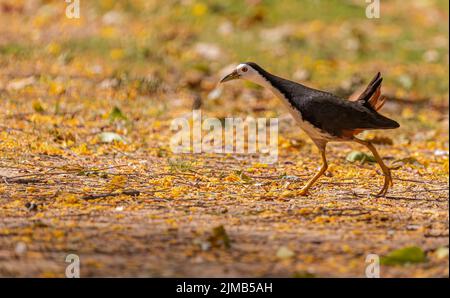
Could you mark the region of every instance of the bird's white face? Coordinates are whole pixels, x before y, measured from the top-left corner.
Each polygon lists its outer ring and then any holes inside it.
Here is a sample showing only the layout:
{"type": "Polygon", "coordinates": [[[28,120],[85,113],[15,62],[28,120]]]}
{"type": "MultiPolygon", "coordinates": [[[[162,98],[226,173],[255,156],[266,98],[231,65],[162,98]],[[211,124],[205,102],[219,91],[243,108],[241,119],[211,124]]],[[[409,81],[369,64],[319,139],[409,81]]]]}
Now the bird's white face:
{"type": "Polygon", "coordinates": [[[246,64],[241,64],[236,67],[236,71],[239,75],[241,79],[245,79],[249,80],[252,78],[253,78],[258,75],[259,77],[259,73],[254,69],[250,66],[246,64]]]}
{"type": "Polygon", "coordinates": [[[258,72],[248,64],[239,64],[234,70],[234,71],[229,74],[222,79],[221,83],[237,79],[243,79],[255,82],[255,83],[259,83],[259,78],[260,76],[258,72]]]}

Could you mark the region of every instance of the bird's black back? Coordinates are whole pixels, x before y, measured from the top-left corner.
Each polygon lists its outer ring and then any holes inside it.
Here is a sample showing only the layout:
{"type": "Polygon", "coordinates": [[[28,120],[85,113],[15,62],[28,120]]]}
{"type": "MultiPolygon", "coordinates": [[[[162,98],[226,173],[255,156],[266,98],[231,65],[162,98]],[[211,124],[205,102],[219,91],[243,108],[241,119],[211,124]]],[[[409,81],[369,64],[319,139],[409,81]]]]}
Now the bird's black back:
{"type": "Polygon", "coordinates": [[[255,63],[250,62],[246,63],[256,70],[278,90],[283,94],[293,108],[299,111],[303,119],[307,121],[316,127],[332,135],[339,137],[349,130],[366,129],[388,129],[400,127],[397,122],[382,115],[369,106],[364,105],[359,101],[355,102],[344,99],[330,93],[318,90],[278,77],[267,72],[255,63]]]}

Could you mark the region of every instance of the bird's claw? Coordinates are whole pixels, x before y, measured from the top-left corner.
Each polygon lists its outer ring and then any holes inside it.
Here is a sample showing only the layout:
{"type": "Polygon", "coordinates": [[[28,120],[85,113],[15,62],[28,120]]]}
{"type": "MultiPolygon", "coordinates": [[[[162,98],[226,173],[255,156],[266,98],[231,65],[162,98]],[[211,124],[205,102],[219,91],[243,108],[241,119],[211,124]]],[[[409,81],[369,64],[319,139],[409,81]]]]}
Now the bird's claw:
{"type": "Polygon", "coordinates": [[[390,170],[388,170],[385,174],[385,179],[383,187],[375,196],[376,197],[382,197],[386,195],[388,190],[390,186],[393,186],[393,182],[390,170]]]}
{"type": "Polygon", "coordinates": [[[301,196],[307,196],[308,194],[308,189],[306,189],[304,188],[296,192],[296,195],[301,196]]]}
{"type": "Polygon", "coordinates": [[[297,190],[287,191],[284,192],[280,195],[285,198],[290,198],[300,196],[307,196],[308,194],[308,190],[306,189],[303,189],[296,191],[297,190]]]}
{"type": "Polygon", "coordinates": [[[384,197],[386,194],[388,189],[387,187],[383,187],[378,193],[373,196],[378,197],[384,197]]]}

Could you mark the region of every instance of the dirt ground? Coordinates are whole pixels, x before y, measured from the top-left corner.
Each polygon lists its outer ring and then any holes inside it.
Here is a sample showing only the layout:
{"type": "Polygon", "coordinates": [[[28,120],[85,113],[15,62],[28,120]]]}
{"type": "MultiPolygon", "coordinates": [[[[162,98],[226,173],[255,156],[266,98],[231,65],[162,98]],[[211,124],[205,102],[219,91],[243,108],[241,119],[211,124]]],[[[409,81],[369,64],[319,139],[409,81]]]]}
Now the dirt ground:
{"type": "MultiPolygon", "coordinates": [[[[364,276],[366,254],[373,253],[382,256],[397,248],[413,245],[421,247],[427,254],[427,262],[415,265],[382,267],[382,276],[448,276],[448,259],[441,259],[435,254],[438,248],[448,246],[448,185],[445,177],[440,177],[432,173],[404,173],[398,170],[394,172],[395,187],[385,198],[371,198],[370,193],[378,190],[383,180],[374,165],[356,166],[348,163],[335,172],[353,173],[347,178],[325,177],[308,197],[282,198],[279,191],[288,184],[300,187],[307,177],[313,174],[317,164],[302,162],[302,155],[310,153],[304,148],[297,152],[298,159],[292,163],[292,154],[283,154],[276,165],[261,169],[252,167],[248,161],[218,156],[186,156],[194,165],[188,171],[180,172],[159,166],[167,160],[141,152],[127,153],[119,151],[108,156],[86,157],[71,157],[69,167],[63,157],[45,155],[27,156],[11,152],[15,159],[2,159],[2,177],[23,177],[4,179],[1,207],[2,213],[0,268],[2,276],[63,276],[66,264],[64,260],[68,253],[80,255],[82,276],[293,276],[301,275],[330,276],[364,276]],[[110,181],[124,176],[126,189],[140,190],[140,194],[91,199],[86,193],[98,194],[109,193],[99,187],[99,175],[106,185],[103,189],[111,189],[110,181]],[[221,240],[223,235],[214,234],[213,229],[221,224],[229,238],[229,249],[221,240]],[[276,255],[282,246],[295,253],[293,257],[285,258],[276,255]],[[241,181],[233,172],[247,167],[247,181],[241,181]],[[13,162],[18,158],[27,164],[32,159],[33,171],[29,165],[13,168],[13,162]],[[298,182],[280,178],[284,173],[297,178],[298,182]],[[26,203],[37,203],[36,211],[27,210],[26,203]],[[104,167],[91,171],[93,162],[104,167]],[[19,243],[24,243],[26,248],[22,250],[19,243]],[[298,171],[293,164],[300,164],[298,171]]],[[[347,144],[335,144],[330,151],[332,163],[344,158],[349,149],[347,144]]],[[[17,131],[17,139],[23,133],[17,131]]]]}

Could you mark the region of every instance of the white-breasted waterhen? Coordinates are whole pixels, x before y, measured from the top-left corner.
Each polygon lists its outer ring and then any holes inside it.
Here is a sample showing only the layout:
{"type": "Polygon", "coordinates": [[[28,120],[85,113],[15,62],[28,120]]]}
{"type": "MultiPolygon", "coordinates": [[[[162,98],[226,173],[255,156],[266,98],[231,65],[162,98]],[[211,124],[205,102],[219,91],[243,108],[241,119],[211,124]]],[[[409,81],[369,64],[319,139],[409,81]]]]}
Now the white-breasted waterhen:
{"type": "Polygon", "coordinates": [[[382,115],[377,112],[383,105],[386,99],[381,94],[381,86],[382,78],[380,72],[375,76],[366,88],[356,100],[352,101],[339,97],[330,93],[314,89],[303,85],[274,75],[266,71],[255,63],[249,62],[238,65],[235,70],[222,79],[221,83],[236,79],[243,79],[251,81],[269,89],[282,100],[300,126],[309,136],[317,146],[321,154],[323,163],[318,173],[314,175],[298,193],[300,195],[306,195],[309,189],[328,168],[326,157],[326,144],[331,141],[353,141],[366,146],[371,151],[382,170],[385,176],[383,188],[375,195],[384,197],[392,183],[391,170],[385,165],[376,149],[371,142],[354,137],[365,130],[380,129],[392,129],[400,127],[397,122],[382,115]]]}

